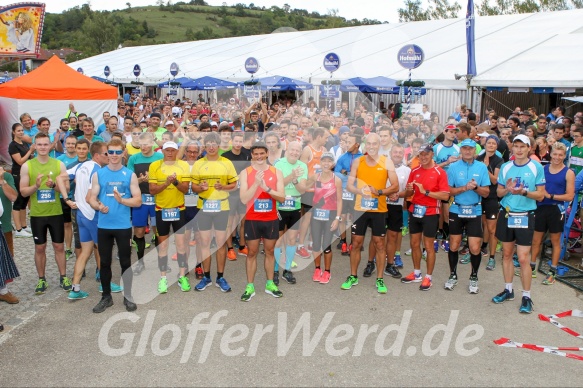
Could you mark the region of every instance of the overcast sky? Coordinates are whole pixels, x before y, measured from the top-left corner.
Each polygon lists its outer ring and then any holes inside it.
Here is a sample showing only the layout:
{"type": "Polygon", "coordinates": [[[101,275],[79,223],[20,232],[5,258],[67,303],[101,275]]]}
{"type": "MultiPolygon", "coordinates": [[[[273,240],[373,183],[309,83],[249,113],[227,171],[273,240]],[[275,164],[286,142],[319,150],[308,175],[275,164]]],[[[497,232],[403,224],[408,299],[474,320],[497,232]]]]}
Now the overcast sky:
{"type": "MultiPolygon", "coordinates": [[[[317,1],[309,0],[284,0],[292,8],[305,9],[311,12],[315,11],[321,14],[327,14],[329,9],[337,9],[340,16],[349,19],[355,18],[361,20],[365,18],[374,19],[381,21],[398,22],[398,16],[397,9],[403,6],[403,0],[321,0],[317,1]]],[[[45,0],[47,12],[54,13],[58,13],[75,6],[87,3],[87,0],[45,0]]],[[[92,10],[108,10],[124,8],[127,1],[95,0],[90,0],[92,10]]],[[[283,2],[274,0],[234,1],[226,0],[227,5],[233,5],[237,3],[243,3],[248,4],[253,3],[257,6],[264,6],[268,7],[274,5],[282,6],[283,2]]],[[[157,0],[128,0],[133,7],[138,6],[154,5],[157,0]]],[[[206,0],[209,5],[221,5],[224,0],[206,0]]],[[[172,1],[173,4],[178,1],[172,1]]],[[[187,3],[189,1],[182,0],[187,3]]]]}

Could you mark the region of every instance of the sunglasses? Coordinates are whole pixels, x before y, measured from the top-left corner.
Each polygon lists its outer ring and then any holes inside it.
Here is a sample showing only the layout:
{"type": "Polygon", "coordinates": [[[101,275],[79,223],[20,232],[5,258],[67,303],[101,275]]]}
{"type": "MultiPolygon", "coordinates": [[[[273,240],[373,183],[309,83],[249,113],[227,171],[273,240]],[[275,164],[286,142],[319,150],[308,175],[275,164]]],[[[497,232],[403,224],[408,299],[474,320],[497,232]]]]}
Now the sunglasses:
{"type": "Polygon", "coordinates": [[[121,155],[123,154],[123,150],[108,150],[108,154],[111,155],[121,155]]]}

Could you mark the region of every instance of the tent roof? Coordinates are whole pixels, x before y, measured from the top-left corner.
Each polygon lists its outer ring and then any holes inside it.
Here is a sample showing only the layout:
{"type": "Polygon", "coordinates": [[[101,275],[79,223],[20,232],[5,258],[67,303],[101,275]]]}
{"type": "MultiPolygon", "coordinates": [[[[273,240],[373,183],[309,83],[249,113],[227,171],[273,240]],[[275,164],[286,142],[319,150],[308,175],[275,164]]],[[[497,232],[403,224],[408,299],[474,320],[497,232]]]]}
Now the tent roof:
{"type": "Polygon", "coordinates": [[[237,87],[237,84],[233,82],[211,77],[205,76],[203,77],[189,80],[189,81],[182,83],[181,87],[185,89],[196,90],[212,90],[233,89],[237,87]]]}
{"type": "Polygon", "coordinates": [[[118,93],[116,88],[102,83],[78,72],[66,64],[56,56],[54,56],[38,68],[24,75],[13,80],[0,85],[0,96],[25,100],[107,100],[116,99],[118,93]]]}
{"type": "MultiPolygon", "coordinates": [[[[181,75],[193,78],[208,76],[234,81],[239,81],[251,78],[244,70],[244,62],[250,55],[258,59],[261,67],[254,77],[264,77],[278,74],[315,84],[331,76],[323,67],[323,56],[331,51],[339,54],[342,66],[333,74],[334,78],[344,80],[356,77],[375,77],[380,75],[397,80],[408,78],[408,71],[397,63],[397,52],[404,44],[416,44],[424,50],[425,62],[412,72],[413,79],[425,80],[428,88],[440,88],[467,89],[465,79],[455,80],[454,74],[466,74],[466,49],[465,18],[417,22],[398,23],[308,31],[301,31],[178,43],[162,45],[124,48],[68,64],[75,69],[81,66],[88,75],[102,75],[105,64],[109,66],[117,81],[133,81],[132,69],[135,64],[140,64],[142,71],[141,81],[156,83],[168,80],[171,61],[180,64],[181,75]]],[[[573,87],[583,86],[583,74],[580,70],[583,42],[580,38],[583,31],[583,9],[553,12],[476,17],[476,58],[478,75],[471,80],[474,86],[494,86],[573,87]]]]}

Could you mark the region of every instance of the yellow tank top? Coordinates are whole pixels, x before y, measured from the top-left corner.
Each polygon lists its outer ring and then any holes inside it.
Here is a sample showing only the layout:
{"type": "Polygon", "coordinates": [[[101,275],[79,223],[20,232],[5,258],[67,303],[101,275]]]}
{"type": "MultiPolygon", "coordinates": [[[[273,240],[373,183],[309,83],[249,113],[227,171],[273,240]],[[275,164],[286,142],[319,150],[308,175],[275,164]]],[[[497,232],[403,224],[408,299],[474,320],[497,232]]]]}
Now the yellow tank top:
{"type": "MultiPolygon", "coordinates": [[[[386,156],[383,155],[379,157],[376,165],[370,166],[366,161],[368,156],[364,156],[356,160],[358,164],[356,178],[356,185],[358,190],[367,185],[374,186],[377,190],[386,188],[386,183],[388,179],[388,172],[386,169],[386,156]]],[[[384,213],[382,212],[387,212],[386,196],[377,196],[376,193],[372,193],[370,201],[364,199],[361,194],[356,194],[354,209],[358,211],[375,212],[384,213]]]]}

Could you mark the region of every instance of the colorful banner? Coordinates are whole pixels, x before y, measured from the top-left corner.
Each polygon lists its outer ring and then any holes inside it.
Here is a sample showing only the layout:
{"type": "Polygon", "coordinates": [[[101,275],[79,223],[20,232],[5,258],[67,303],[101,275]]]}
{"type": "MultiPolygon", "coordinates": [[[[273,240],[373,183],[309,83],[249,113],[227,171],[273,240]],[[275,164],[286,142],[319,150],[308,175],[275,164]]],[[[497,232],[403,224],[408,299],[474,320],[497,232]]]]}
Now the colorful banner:
{"type": "Polygon", "coordinates": [[[42,33],[45,11],[45,3],[18,3],[0,7],[0,56],[6,56],[18,58],[29,57],[38,57],[40,50],[42,33]]]}

